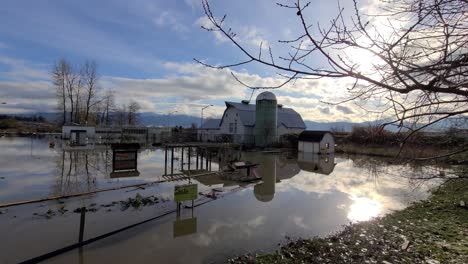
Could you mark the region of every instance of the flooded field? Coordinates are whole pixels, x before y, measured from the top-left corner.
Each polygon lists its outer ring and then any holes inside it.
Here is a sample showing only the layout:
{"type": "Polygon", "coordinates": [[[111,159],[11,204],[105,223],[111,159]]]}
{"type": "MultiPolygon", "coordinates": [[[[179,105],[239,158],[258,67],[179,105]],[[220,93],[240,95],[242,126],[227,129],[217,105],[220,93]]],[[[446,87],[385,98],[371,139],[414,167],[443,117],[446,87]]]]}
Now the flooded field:
{"type": "MultiPolygon", "coordinates": [[[[191,180],[202,194],[218,193],[216,200],[203,196],[191,207],[191,202],[185,202],[180,214],[175,213],[174,186],[189,183],[186,179],[155,184],[139,188],[128,188],[65,199],[0,208],[0,231],[2,239],[0,246],[0,263],[15,263],[32,259],[78,242],[81,223],[84,241],[99,237],[80,249],[65,250],[55,257],[46,260],[50,263],[216,263],[246,252],[264,252],[274,250],[289,237],[305,237],[322,236],[338,230],[346,223],[366,220],[406,207],[410,202],[427,198],[428,191],[439,182],[410,180],[410,175],[434,168],[391,164],[377,158],[341,155],[322,157],[305,154],[244,152],[241,159],[259,164],[256,171],[263,181],[241,184],[221,179],[213,175],[201,176],[191,180]],[[81,207],[86,207],[86,213],[81,214],[81,207]]],[[[112,151],[109,147],[98,145],[79,149],[67,147],[58,142],[54,148],[49,148],[49,138],[0,138],[0,204],[46,197],[99,190],[111,187],[164,180],[164,150],[156,148],[141,149],[138,154],[138,174],[116,176],[112,174],[112,151]]],[[[182,167],[181,159],[177,158],[174,165],[176,172],[182,167]]],[[[217,164],[213,164],[212,170],[218,170],[217,164]]]]}

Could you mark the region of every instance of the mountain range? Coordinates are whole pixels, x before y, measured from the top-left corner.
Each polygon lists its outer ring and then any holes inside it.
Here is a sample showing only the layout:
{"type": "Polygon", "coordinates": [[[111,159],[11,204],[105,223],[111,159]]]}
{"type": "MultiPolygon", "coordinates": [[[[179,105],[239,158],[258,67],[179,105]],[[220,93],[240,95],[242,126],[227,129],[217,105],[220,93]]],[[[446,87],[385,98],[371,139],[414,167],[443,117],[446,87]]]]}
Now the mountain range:
{"type": "MultiPolygon", "coordinates": [[[[173,114],[169,115],[150,112],[142,112],[139,117],[141,124],[147,126],[176,126],[189,127],[196,123],[196,127],[200,126],[201,118],[196,116],[179,114],[173,114]]],[[[339,131],[350,132],[353,126],[367,126],[371,124],[380,124],[384,122],[384,120],[380,120],[371,122],[364,122],[358,123],[342,121],[336,122],[319,122],[308,120],[304,120],[307,130],[331,130],[333,129],[339,131]]],[[[43,113],[13,114],[12,115],[25,117],[36,116],[41,116],[50,121],[55,121],[57,118],[57,113],[53,112],[41,112],[43,113]]],[[[454,122],[451,120],[447,120],[431,127],[431,130],[439,131],[448,128],[454,122]]],[[[397,127],[387,126],[387,129],[391,131],[397,131],[397,127]]]]}

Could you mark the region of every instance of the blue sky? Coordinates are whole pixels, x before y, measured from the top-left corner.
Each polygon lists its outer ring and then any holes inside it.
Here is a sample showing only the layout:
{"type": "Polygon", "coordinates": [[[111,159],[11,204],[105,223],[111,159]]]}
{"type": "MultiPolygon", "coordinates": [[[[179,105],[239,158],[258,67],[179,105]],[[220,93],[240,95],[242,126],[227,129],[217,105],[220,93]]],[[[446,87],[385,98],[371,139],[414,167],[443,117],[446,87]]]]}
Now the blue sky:
{"type": "MultiPolygon", "coordinates": [[[[145,0],[91,0],[71,1],[3,0],[0,9],[0,98],[9,104],[0,106],[0,113],[9,113],[39,111],[53,111],[55,102],[50,73],[53,63],[61,58],[65,58],[77,66],[90,58],[98,63],[101,90],[115,89],[118,104],[126,103],[131,99],[139,101],[144,111],[165,113],[177,110],[179,113],[198,114],[200,105],[211,104],[216,105],[206,111],[208,116],[216,117],[222,114],[225,100],[238,101],[249,98],[250,92],[231,78],[230,72],[234,71],[250,83],[257,84],[273,83],[278,80],[273,70],[254,65],[220,71],[205,68],[193,62],[194,57],[214,64],[235,62],[245,58],[232,44],[218,35],[204,31],[199,27],[206,22],[200,0],[157,1],[145,0]]],[[[218,15],[229,14],[226,22],[239,35],[238,40],[249,49],[257,51],[259,42],[268,43],[278,55],[286,52],[276,40],[293,37],[299,32],[297,18],[294,14],[276,6],[273,1],[266,0],[252,1],[244,0],[238,1],[212,0],[213,11],[218,15]]],[[[345,89],[343,83],[337,80],[321,80],[287,86],[283,89],[274,91],[280,103],[296,109],[305,119],[319,121],[360,121],[373,118],[352,105],[336,107],[323,104],[318,101],[343,98],[345,89]]],[[[336,14],[337,1],[315,0],[307,16],[312,23],[327,23],[336,14]]],[[[312,63],[320,65],[323,61],[318,56],[312,63]]]]}

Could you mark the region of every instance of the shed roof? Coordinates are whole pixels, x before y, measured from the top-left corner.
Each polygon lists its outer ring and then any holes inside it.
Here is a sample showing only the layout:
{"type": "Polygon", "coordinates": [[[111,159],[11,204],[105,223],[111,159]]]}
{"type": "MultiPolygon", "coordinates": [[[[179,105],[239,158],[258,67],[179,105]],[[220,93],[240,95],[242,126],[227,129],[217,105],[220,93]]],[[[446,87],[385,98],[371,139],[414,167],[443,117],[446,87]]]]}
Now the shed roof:
{"type": "Polygon", "coordinates": [[[205,130],[214,129],[219,129],[220,121],[222,120],[218,119],[207,119],[202,125],[200,129],[207,129],[205,130]]]}
{"type": "MultiPolygon", "coordinates": [[[[300,128],[305,129],[306,127],[304,122],[302,118],[294,109],[288,108],[278,107],[277,112],[277,126],[283,125],[287,128],[300,128]]],[[[256,105],[252,104],[239,103],[233,102],[225,102],[227,108],[234,107],[238,111],[240,118],[242,122],[245,126],[254,126],[256,117],[256,105]]]]}
{"type": "Polygon", "coordinates": [[[324,135],[328,133],[331,134],[329,131],[315,131],[307,130],[300,133],[298,139],[299,141],[314,142],[319,142],[323,139],[324,135]]]}

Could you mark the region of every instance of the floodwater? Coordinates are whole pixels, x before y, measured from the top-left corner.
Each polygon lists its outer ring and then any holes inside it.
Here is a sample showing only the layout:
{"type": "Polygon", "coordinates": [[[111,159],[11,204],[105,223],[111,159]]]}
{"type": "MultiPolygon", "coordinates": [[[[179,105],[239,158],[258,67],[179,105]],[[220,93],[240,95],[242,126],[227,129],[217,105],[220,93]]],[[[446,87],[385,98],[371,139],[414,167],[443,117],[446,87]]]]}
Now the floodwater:
{"type": "MultiPolygon", "coordinates": [[[[195,204],[194,208],[182,208],[180,214],[175,213],[176,204],[173,200],[174,185],[188,184],[188,180],[171,181],[152,185],[144,188],[129,188],[61,200],[36,203],[0,209],[0,263],[14,263],[29,260],[78,242],[82,214],[73,211],[78,208],[85,207],[92,209],[84,214],[84,241],[103,235],[106,236],[80,248],[64,252],[46,260],[50,263],[216,263],[248,252],[268,252],[278,248],[278,244],[286,242],[286,238],[322,236],[338,231],[344,224],[372,219],[395,210],[401,210],[414,201],[427,198],[429,190],[440,183],[433,181],[417,181],[409,179],[411,175],[425,172],[435,168],[391,164],[379,159],[362,156],[338,156],[319,157],[308,154],[268,153],[242,153],[242,159],[259,164],[256,172],[264,181],[240,185],[211,176],[202,176],[190,182],[198,184],[198,191],[207,194],[217,189],[218,199],[202,197],[195,204]],[[137,208],[124,206],[120,202],[137,195],[158,197],[158,202],[137,208]],[[111,235],[109,233],[140,222],[145,222],[111,235]]],[[[0,138],[0,204],[52,196],[84,192],[125,185],[164,180],[164,150],[155,148],[141,150],[138,154],[138,175],[111,177],[112,167],[112,150],[105,146],[92,146],[81,148],[62,147],[60,142],[53,148],[49,148],[49,138],[7,138],[0,138]]],[[[176,153],[175,174],[181,167],[180,153],[176,153]]],[[[217,164],[213,164],[212,170],[218,170],[217,164]]]]}

